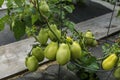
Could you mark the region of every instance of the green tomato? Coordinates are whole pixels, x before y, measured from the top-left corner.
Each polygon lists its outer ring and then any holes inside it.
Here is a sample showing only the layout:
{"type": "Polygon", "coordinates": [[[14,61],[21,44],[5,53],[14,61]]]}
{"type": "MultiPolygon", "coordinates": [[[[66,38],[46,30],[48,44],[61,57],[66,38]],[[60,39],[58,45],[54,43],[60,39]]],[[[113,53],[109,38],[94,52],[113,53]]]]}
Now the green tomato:
{"type": "Polygon", "coordinates": [[[38,61],[35,56],[31,56],[27,58],[25,62],[26,62],[26,67],[27,67],[29,71],[36,71],[39,65],[38,66],[38,61]]]}
{"type": "Polygon", "coordinates": [[[74,41],[72,44],[71,46],[70,44],[71,57],[72,59],[76,59],[81,57],[82,52],[81,47],[78,43],[74,41]]]}
{"type": "Polygon", "coordinates": [[[43,51],[40,47],[36,46],[38,47],[32,49],[32,55],[36,57],[39,62],[44,60],[44,52],[43,51]]]}
{"type": "Polygon", "coordinates": [[[57,29],[57,26],[55,24],[52,24],[50,25],[51,30],[54,31],[52,32],[50,30],[48,31],[48,35],[49,35],[50,40],[55,41],[57,40],[57,38],[60,39],[61,38],[61,31],[57,29]],[[55,33],[53,34],[53,32],[55,33]],[[54,35],[54,34],[56,34],[54,35]],[[55,36],[55,35],[57,35],[55,36]],[[57,36],[57,37],[56,37],[57,36]]]}
{"type": "Polygon", "coordinates": [[[98,45],[97,39],[96,41],[94,38],[92,45],[90,46],[96,47],[94,46],[98,45]]]}
{"type": "Polygon", "coordinates": [[[39,31],[38,37],[37,37],[39,41],[41,44],[42,45],[46,45],[46,44],[48,40],[48,29],[42,28],[41,27],[40,33],[39,31]]]}
{"type": "Polygon", "coordinates": [[[120,79],[120,67],[117,67],[119,68],[115,69],[114,73],[113,73],[115,78],[120,79]]]}
{"type": "Polygon", "coordinates": [[[61,43],[57,52],[56,56],[56,60],[60,65],[64,65],[70,61],[71,53],[70,55],[70,50],[68,44],[62,43],[61,43]]]}
{"type": "Polygon", "coordinates": [[[56,59],[56,55],[58,48],[58,43],[56,42],[52,42],[45,48],[44,53],[45,57],[50,60],[55,60],[56,59]]]}
{"type": "Polygon", "coordinates": [[[85,34],[85,44],[90,45],[92,45],[94,40],[93,33],[91,31],[87,31],[85,34]]]}
{"type": "Polygon", "coordinates": [[[49,12],[49,10],[50,10],[48,5],[45,0],[41,0],[40,5],[40,11],[44,14],[49,12]]]}

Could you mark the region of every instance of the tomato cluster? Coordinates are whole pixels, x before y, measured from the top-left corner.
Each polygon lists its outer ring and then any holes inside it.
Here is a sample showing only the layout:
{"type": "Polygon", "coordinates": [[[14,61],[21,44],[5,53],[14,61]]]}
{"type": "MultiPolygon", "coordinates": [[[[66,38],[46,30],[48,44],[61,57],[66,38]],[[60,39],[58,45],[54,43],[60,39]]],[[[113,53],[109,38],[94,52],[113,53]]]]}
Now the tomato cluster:
{"type": "MultiPolygon", "coordinates": [[[[83,53],[82,52],[82,47],[80,43],[80,39],[79,41],[75,40],[70,37],[63,35],[61,35],[61,30],[57,29],[57,26],[55,24],[51,24],[50,26],[50,30],[49,28],[41,28],[39,33],[37,37],[37,41],[38,41],[40,45],[33,48],[30,54],[26,59],[25,64],[26,62],[26,65],[30,71],[34,71],[37,70],[38,66],[38,63],[44,60],[44,57],[50,60],[56,60],[58,64],[63,65],[64,65],[70,61],[70,60],[74,60],[79,58],[82,57],[83,53]]],[[[82,37],[86,38],[85,39],[84,41],[85,45],[94,46],[98,45],[97,44],[97,42],[94,37],[94,36],[91,31],[87,31],[82,37]],[[96,43],[93,42],[95,41],[96,43]]]]}

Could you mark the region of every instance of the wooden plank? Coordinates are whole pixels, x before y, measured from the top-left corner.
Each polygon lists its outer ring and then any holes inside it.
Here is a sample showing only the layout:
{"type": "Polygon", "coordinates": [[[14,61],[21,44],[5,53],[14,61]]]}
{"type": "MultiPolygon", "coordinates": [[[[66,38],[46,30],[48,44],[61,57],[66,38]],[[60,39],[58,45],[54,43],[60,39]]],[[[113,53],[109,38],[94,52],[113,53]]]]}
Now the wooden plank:
{"type": "MultiPolygon", "coordinates": [[[[28,38],[30,39],[27,39],[16,42],[3,46],[0,47],[0,79],[16,73],[22,71],[26,69],[25,65],[24,64],[25,58],[28,52],[31,50],[32,46],[30,46],[34,43],[34,39],[32,38],[28,38]]],[[[43,62],[47,61],[47,60],[46,58],[43,62]]]]}
{"type": "MultiPolygon", "coordinates": [[[[107,35],[108,27],[110,22],[111,14],[113,13],[109,13],[107,14],[106,14],[102,16],[95,18],[94,18],[90,20],[89,20],[76,24],[76,29],[81,31],[84,32],[87,30],[91,30],[94,34],[97,40],[98,39],[105,37],[107,35]]],[[[120,30],[120,19],[117,17],[116,16],[117,13],[115,11],[113,18],[111,26],[109,33],[109,35],[120,30]]]]}
{"type": "MultiPolygon", "coordinates": [[[[100,4],[108,8],[109,9],[113,10],[114,5],[111,4],[105,1],[101,0],[90,0],[92,1],[100,4]]],[[[115,10],[119,10],[120,8],[120,6],[117,6],[117,4],[115,10]]]]}

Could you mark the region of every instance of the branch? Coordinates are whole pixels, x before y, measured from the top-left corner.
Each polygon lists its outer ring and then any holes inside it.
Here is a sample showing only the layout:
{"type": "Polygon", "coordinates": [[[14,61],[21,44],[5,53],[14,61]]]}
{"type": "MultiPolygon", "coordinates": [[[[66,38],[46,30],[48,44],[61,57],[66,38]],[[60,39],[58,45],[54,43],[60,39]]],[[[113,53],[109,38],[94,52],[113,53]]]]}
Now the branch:
{"type": "Polygon", "coordinates": [[[46,17],[46,16],[41,13],[39,8],[39,4],[38,0],[37,1],[37,5],[38,11],[41,17],[42,16],[44,18],[47,24],[49,29],[55,36],[58,40],[59,41],[60,41],[56,34],[55,34],[53,30],[52,32],[52,28],[51,30],[50,25],[46,17]]]}

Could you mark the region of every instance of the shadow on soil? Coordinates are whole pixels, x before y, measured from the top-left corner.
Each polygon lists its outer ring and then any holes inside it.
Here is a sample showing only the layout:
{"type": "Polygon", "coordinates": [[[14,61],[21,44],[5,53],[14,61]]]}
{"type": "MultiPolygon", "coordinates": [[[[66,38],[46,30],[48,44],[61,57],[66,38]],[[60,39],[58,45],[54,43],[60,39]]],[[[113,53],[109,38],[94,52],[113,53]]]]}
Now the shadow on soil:
{"type": "Polygon", "coordinates": [[[98,3],[93,2],[91,1],[88,5],[84,5],[80,6],[80,4],[75,5],[75,9],[72,14],[70,14],[67,16],[71,19],[70,20],[76,23],[78,23],[86,20],[100,16],[105,14],[108,13],[112,12],[113,11],[105,7],[98,3]]]}

